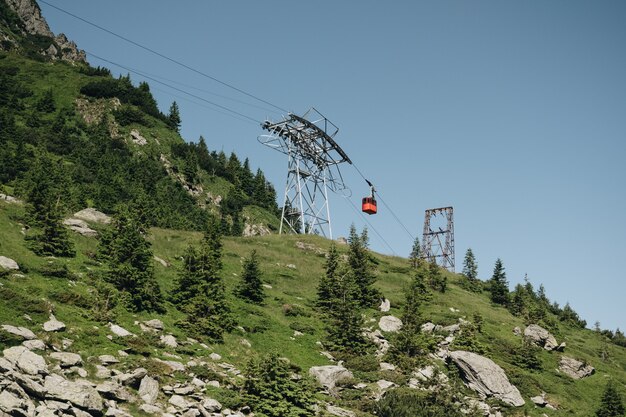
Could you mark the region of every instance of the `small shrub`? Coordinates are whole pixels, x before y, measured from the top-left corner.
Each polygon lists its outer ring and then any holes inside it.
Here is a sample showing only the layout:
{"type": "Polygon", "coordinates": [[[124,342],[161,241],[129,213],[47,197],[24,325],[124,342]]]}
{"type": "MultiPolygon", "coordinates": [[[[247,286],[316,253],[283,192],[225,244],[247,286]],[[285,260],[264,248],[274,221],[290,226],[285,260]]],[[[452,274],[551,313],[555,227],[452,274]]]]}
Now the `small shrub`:
{"type": "Polygon", "coordinates": [[[313,326],[305,324],[298,322],[294,322],[289,325],[289,326],[292,330],[307,334],[313,334],[315,333],[315,329],[313,326]]]}
{"type": "Polygon", "coordinates": [[[362,356],[353,356],[346,359],[346,367],[354,371],[363,372],[371,372],[378,371],[380,368],[378,361],[373,355],[364,355],[362,356]]]}
{"type": "Polygon", "coordinates": [[[66,279],[72,277],[68,267],[65,263],[61,263],[54,261],[50,261],[47,263],[38,270],[43,275],[47,277],[58,278],[62,278],[66,279]]]}
{"type": "Polygon", "coordinates": [[[305,308],[297,304],[283,304],[282,309],[284,315],[290,317],[302,316],[305,317],[310,317],[310,312],[306,311],[305,308]]]}

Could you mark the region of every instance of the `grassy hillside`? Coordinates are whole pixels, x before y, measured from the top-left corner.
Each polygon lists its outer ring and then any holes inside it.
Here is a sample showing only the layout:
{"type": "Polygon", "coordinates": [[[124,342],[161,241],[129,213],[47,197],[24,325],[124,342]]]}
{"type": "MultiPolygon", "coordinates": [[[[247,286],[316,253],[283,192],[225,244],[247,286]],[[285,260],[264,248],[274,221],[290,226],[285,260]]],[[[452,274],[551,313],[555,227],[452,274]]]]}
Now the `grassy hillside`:
{"type": "MultiPolygon", "coordinates": [[[[224,239],[223,274],[239,328],[226,336],[224,343],[211,345],[206,349],[195,343],[174,349],[165,349],[153,340],[145,337],[121,366],[150,362],[154,372],[159,371],[152,358],[168,359],[168,353],[174,353],[184,360],[205,358],[212,352],[218,353],[228,362],[242,369],[252,355],[277,352],[305,371],[311,366],[331,363],[320,352],[318,341],[325,341],[324,325],[314,307],[317,285],[323,273],[325,254],[331,242],[316,236],[273,236],[224,239]],[[241,261],[253,249],[258,250],[267,295],[266,304],[262,306],[248,304],[232,295],[241,275],[241,261]],[[294,330],[300,331],[303,336],[294,336],[294,330]],[[295,309],[296,315],[284,314],[295,309]],[[246,339],[251,347],[241,342],[246,339]]],[[[560,324],[552,330],[559,342],[566,342],[566,354],[590,363],[597,369],[595,375],[576,381],[557,371],[560,353],[539,351],[542,371],[529,371],[514,365],[514,356],[522,340],[511,331],[517,326],[524,328],[523,320],[511,315],[506,309],[492,305],[485,293],[470,292],[459,286],[460,276],[446,273],[449,284],[446,293],[435,293],[424,309],[424,319],[443,325],[456,323],[460,317],[472,320],[476,312],[484,318],[483,332],[478,334],[478,340],[485,348],[485,355],[501,366],[528,402],[525,407],[505,410],[505,415],[555,416],[566,415],[589,416],[594,413],[608,378],[612,378],[623,392],[626,384],[626,349],[610,344],[597,332],[560,324]],[[535,408],[527,398],[546,392],[549,402],[559,408],[555,411],[535,408]]],[[[91,309],[94,282],[89,275],[102,267],[90,255],[96,251],[97,239],[72,235],[78,252],[75,259],[39,258],[25,248],[19,220],[23,213],[23,207],[0,202],[0,254],[16,260],[23,269],[18,273],[4,273],[0,281],[0,323],[25,326],[35,330],[48,318],[48,311],[54,311],[57,318],[68,324],[67,333],[49,338],[70,338],[75,341],[70,350],[79,353],[85,358],[107,353],[111,354],[128,347],[125,342],[107,339],[109,332],[104,323],[94,319],[91,309]],[[61,265],[67,265],[69,272],[65,277],[52,276],[61,265]]],[[[159,284],[166,294],[172,290],[184,248],[190,243],[199,243],[201,233],[153,228],[148,236],[155,256],[165,261],[168,267],[155,260],[155,271],[159,284]]],[[[391,314],[398,316],[404,300],[403,289],[411,281],[412,272],[406,259],[374,254],[377,270],[377,286],[392,303],[391,314]]],[[[178,340],[185,340],[186,334],[175,325],[183,315],[169,304],[165,315],[140,313],[132,314],[119,307],[114,310],[116,323],[137,334],[142,334],[136,322],[158,317],[178,340]]],[[[382,378],[406,381],[403,376],[377,371],[359,372],[354,373],[368,384],[382,378]]],[[[346,394],[345,398],[334,399],[336,403],[352,408],[361,403],[346,394]]],[[[368,309],[366,322],[375,329],[377,320],[383,313],[368,309]]],[[[452,378],[459,378],[453,366],[439,363],[438,367],[452,378]]],[[[230,395],[226,389],[214,389],[214,396],[226,400],[230,395]]],[[[176,376],[162,376],[165,381],[176,376]]],[[[339,247],[343,254],[347,248],[339,247]]]]}

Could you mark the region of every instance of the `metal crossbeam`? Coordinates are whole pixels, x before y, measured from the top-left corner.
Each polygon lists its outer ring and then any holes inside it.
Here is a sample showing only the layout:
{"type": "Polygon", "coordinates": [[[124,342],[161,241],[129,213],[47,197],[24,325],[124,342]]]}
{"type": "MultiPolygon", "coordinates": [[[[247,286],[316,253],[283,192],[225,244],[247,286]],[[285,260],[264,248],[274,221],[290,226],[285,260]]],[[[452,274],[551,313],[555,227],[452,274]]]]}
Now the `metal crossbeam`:
{"type": "Polygon", "coordinates": [[[454,235],[453,207],[442,207],[444,208],[427,209],[425,212],[425,217],[422,244],[422,258],[430,262],[434,262],[452,272],[455,272],[455,258],[454,235]],[[432,222],[433,218],[436,221],[437,216],[441,216],[445,222],[440,226],[436,226],[439,230],[434,231],[432,222]]]}

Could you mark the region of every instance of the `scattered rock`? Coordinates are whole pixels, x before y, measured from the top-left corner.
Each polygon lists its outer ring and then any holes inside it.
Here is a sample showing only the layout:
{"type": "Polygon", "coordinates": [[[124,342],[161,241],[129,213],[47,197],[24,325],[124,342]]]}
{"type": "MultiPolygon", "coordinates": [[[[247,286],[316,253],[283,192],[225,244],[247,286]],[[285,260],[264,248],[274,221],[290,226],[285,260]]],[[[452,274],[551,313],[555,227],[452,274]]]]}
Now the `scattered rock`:
{"type": "Polygon", "coordinates": [[[390,301],[388,299],[384,299],[383,301],[382,299],[380,306],[379,305],[379,310],[382,312],[389,312],[391,307],[390,305],[390,301]]]}
{"type": "Polygon", "coordinates": [[[218,361],[222,359],[221,355],[220,355],[216,353],[211,353],[209,356],[210,359],[214,361],[218,361]]]}
{"type": "Polygon", "coordinates": [[[30,330],[26,328],[22,327],[17,327],[10,325],[2,325],[1,328],[6,332],[22,338],[26,340],[32,340],[37,338],[37,336],[30,330]]]}
{"type": "Polygon", "coordinates": [[[426,333],[431,333],[435,330],[436,326],[434,323],[428,322],[426,323],[424,323],[421,327],[421,332],[426,333]]]}
{"type": "Polygon", "coordinates": [[[133,142],[134,143],[138,145],[143,146],[147,144],[147,140],[142,136],[138,130],[134,129],[132,129],[130,133],[131,138],[133,142]]]}
{"type": "Polygon", "coordinates": [[[317,366],[310,368],[309,373],[311,376],[315,377],[320,384],[330,391],[334,389],[337,382],[343,379],[353,378],[353,374],[348,370],[344,367],[339,365],[328,365],[324,366],[317,366]]]}
{"type": "Polygon", "coordinates": [[[202,402],[202,406],[204,407],[206,411],[214,413],[219,412],[222,408],[222,404],[218,401],[214,399],[207,399],[202,402]]]}
{"type": "Polygon", "coordinates": [[[73,217],[79,219],[84,220],[88,222],[103,224],[108,224],[111,222],[111,218],[105,214],[93,208],[87,208],[75,213],[74,213],[73,217]]]}
{"type": "Polygon", "coordinates": [[[163,415],[163,410],[159,407],[154,405],[148,404],[142,404],[139,408],[146,413],[150,414],[163,415]]]}
{"type": "Polygon", "coordinates": [[[72,218],[68,218],[63,221],[63,224],[69,227],[73,231],[82,235],[86,237],[95,237],[99,234],[94,230],[89,227],[89,226],[84,220],[80,219],[72,218]]]}
{"type": "Polygon", "coordinates": [[[562,356],[559,365],[559,370],[566,374],[574,379],[580,379],[591,375],[595,373],[595,368],[590,365],[576,359],[566,356],[562,356]]]}
{"type": "Polygon", "coordinates": [[[465,351],[454,351],[450,353],[450,357],[462,372],[465,380],[470,388],[476,391],[481,395],[487,397],[495,397],[510,405],[518,407],[524,405],[525,402],[517,388],[511,384],[502,368],[492,361],[492,360],[474,353],[465,351]]]}
{"type": "Polygon", "coordinates": [[[102,365],[108,365],[112,364],[119,363],[119,360],[115,357],[112,355],[100,355],[98,358],[102,365]]]}
{"type": "Polygon", "coordinates": [[[136,368],[132,373],[128,373],[120,374],[115,377],[122,385],[135,387],[139,385],[140,381],[147,375],[147,370],[144,368],[136,368]]]}
{"type": "Polygon", "coordinates": [[[169,268],[170,264],[161,258],[155,255],[153,257],[155,261],[156,261],[162,265],[162,266],[167,268],[168,266],[169,268]]]}
{"type": "Polygon", "coordinates": [[[352,411],[348,410],[328,404],[326,408],[326,411],[330,414],[334,416],[341,417],[356,417],[356,414],[352,411]]]}
{"type": "Polygon", "coordinates": [[[44,342],[38,339],[33,339],[35,340],[26,340],[21,344],[25,347],[30,350],[45,350],[46,346],[44,342]]]}
{"type": "Polygon", "coordinates": [[[522,332],[520,328],[521,327],[516,326],[513,330],[513,333],[517,336],[521,336],[522,332]]]}
{"type": "Polygon", "coordinates": [[[174,336],[170,334],[171,335],[162,335],[160,338],[160,343],[167,347],[171,348],[175,348],[178,347],[178,344],[175,337],[174,336]]]}
{"type": "Polygon", "coordinates": [[[540,407],[545,407],[548,403],[546,399],[545,398],[545,393],[542,393],[542,394],[538,396],[532,397],[530,399],[534,404],[540,407]]]}
{"type": "Polygon", "coordinates": [[[68,368],[74,366],[78,366],[82,364],[82,359],[80,355],[74,353],[66,352],[54,352],[50,354],[50,358],[60,361],[60,366],[63,368],[68,368]]]}
{"type": "Polygon", "coordinates": [[[168,403],[174,406],[179,409],[184,410],[190,408],[192,404],[186,400],[183,396],[178,395],[174,394],[176,395],[172,395],[168,401],[168,403]]]}
{"type": "Polygon", "coordinates": [[[99,379],[106,379],[111,377],[112,373],[113,372],[104,366],[100,365],[96,365],[96,373],[95,377],[99,379]]]}
{"type": "MultiPolygon", "coordinates": [[[[270,229],[266,226],[262,224],[253,224],[246,222],[242,234],[243,237],[260,236],[265,236],[271,234],[270,229]]],[[[219,205],[219,201],[218,203],[215,205],[219,205]]],[[[216,202],[215,198],[213,201],[216,202]]]]}
{"type": "Polygon", "coordinates": [[[9,270],[18,270],[20,269],[18,264],[17,263],[17,262],[10,258],[4,256],[0,256],[0,267],[9,270]]]}
{"type": "Polygon", "coordinates": [[[171,372],[183,372],[186,370],[185,365],[180,362],[176,361],[161,360],[157,358],[156,360],[162,363],[168,365],[171,370],[171,372]]]}
{"type": "Polygon", "coordinates": [[[44,331],[49,332],[56,332],[60,331],[65,330],[66,326],[64,323],[56,319],[54,315],[50,314],[49,319],[49,321],[45,322],[43,326],[44,331]]]}
{"type": "Polygon", "coordinates": [[[40,374],[44,375],[48,374],[48,369],[45,361],[43,357],[32,352],[23,346],[14,346],[3,351],[4,356],[7,360],[27,374],[34,375],[40,374]]]}
{"type": "Polygon", "coordinates": [[[109,323],[109,327],[112,333],[119,337],[123,337],[134,336],[133,333],[130,332],[118,325],[111,323],[109,323]]]}
{"type": "Polygon", "coordinates": [[[127,389],[121,386],[119,383],[110,380],[102,383],[96,386],[96,390],[105,398],[117,401],[125,401],[127,402],[133,400],[133,397],[127,389]]]}
{"type": "Polygon", "coordinates": [[[381,372],[382,371],[394,371],[396,368],[396,366],[390,363],[382,362],[379,364],[381,372]]]}
{"type": "Polygon", "coordinates": [[[460,329],[461,328],[459,324],[455,324],[447,326],[446,326],[441,329],[442,332],[444,332],[452,334],[458,332],[460,329]]]}
{"type": "Polygon", "coordinates": [[[553,335],[549,333],[549,331],[535,324],[530,324],[524,331],[524,337],[529,340],[548,351],[554,350],[558,347],[558,343],[553,335]]]}
{"type": "Polygon", "coordinates": [[[12,196],[1,193],[0,194],[0,200],[10,204],[18,204],[20,205],[24,203],[20,200],[12,196]]]}
{"type": "Polygon", "coordinates": [[[381,330],[385,332],[398,332],[402,326],[402,321],[398,318],[391,315],[381,317],[378,324],[381,330]]]}
{"type": "Polygon", "coordinates": [[[241,339],[240,344],[245,347],[250,348],[252,347],[251,343],[246,339],[241,339]]]}
{"type": "Polygon", "coordinates": [[[88,411],[100,414],[103,408],[102,398],[94,388],[87,381],[69,381],[58,375],[53,374],[45,377],[44,387],[47,392],[46,398],[55,399],[61,401],[68,401],[72,404],[88,411]]]}

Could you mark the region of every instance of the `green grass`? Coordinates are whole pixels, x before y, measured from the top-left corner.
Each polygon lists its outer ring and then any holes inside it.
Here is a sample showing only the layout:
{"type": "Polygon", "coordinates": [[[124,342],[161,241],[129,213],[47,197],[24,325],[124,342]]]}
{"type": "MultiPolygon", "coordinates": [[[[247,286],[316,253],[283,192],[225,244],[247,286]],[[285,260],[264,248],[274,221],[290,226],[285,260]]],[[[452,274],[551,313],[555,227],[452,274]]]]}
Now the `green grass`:
{"type": "MultiPolygon", "coordinates": [[[[233,311],[241,328],[225,336],[225,343],[212,345],[206,350],[196,345],[180,348],[176,351],[164,349],[148,337],[143,352],[165,359],[164,352],[177,353],[184,362],[194,357],[205,357],[211,352],[216,352],[242,370],[251,356],[273,351],[287,358],[304,370],[315,365],[329,364],[315,343],[324,339],[324,327],[313,309],[317,285],[323,272],[324,253],[331,242],[318,236],[270,235],[262,237],[224,239],[222,276],[225,280],[233,311]],[[232,295],[242,273],[242,261],[253,249],[257,250],[266,288],[266,302],[262,307],[248,304],[232,295]],[[288,316],[284,311],[286,305],[295,306],[302,315],[288,316]],[[306,330],[303,335],[294,337],[294,329],[306,330]],[[297,242],[306,243],[310,249],[298,249],[297,242]],[[243,338],[250,342],[251,348],[242,344],[243,338]]],[[[452,324],[462,317],[471,320],[474,313],[479,312],[484,318],[483,331],[477,336],[486,349],[486,355],[503,367],[511,380],[520,390],[526,400],[545,391],[550,402],[560,407],[558,411],[539,409],[530,404],[518,409],[506,411],[506,415],[555,416],[565,415],[588,416],[593,414],[608,378],[612,378],[623,391],[626,384],[626,349],[608,344],[609,358],[603,362],[599,353],[604,343],[602,337],[593,331],[574,328],[559,324],[557,339],[568,343],[564,354],[590,362],[597,370],[593,376],[576,381],[556,371],[561,353],[541,351],[539,357],[543,365],[543,371],[533,372],[516,367],[510,360],[521,340],[511,332],[515,326],[524,327],[522,320],[511,315],[506,309],[492,305],[486,294],[468,292],[459,285],[460,276],[446,272],[449,289],[443,294],[435,293],[425,308],[424,317],[438,324],[452,324]]],[[[101,268],[88,255],[96,251],[97,240],[73,235],[77,251],[77,258],[54,260],[67,265],[74,279],[45,277],[41,272],[49,259],[39,258],[25,247],[19,221],[23,207],[0,202],[0,254],[14,259],[27,270],[23,277],[10,274],[1,278],[0,323],[27,326],[58,345],[64,336],[75,341],[71,349],[86,358],[106,353],[113,354],[125,347],[123,342],[107,339],[109,332],[104,323],[95,322],[81,303],[90,295],[89,274],[101,268]],[[57,317],[68,325],[68,331],[56,335],[42,335],[41,328],[51,307],[57,317]],[[23,314],[30,314],[31,322],[23,314]]],[[[149,237],[154,254],[168,263],[166,268],[155,260],[154,267],[157,279],[165,294],[169,293],[174,286],[182,253],[188,244],[197,244],[203,236],[199,233],[160,229],[152,229],[149,237]]],[[[406,259],[375,254],[377,264],[377,286],[392,303],[392,314],[400,316],[403,300],[403,289],[410,282],[411,272],[406,259]]],[[[116,311],[116,322],[136,334],[142,334],[135,322],[158,317],[165,323],[166,331],[174,334],[180,342],[186,339],[184,332],[175,325],[183,316],[170,304],[166,315],[132,314],[119,307],[116,311]]],[[[122,365],[132,367],[146,359],[137,353],[126,359],[122,365]]],[[[382,314],[370,309],[366,321],[382,314]]],[[[346,253],[348,247],[339,245],[340,254],[346,253]]],[[[375,373],[367,378],[378,377],[375,373]]]]}

